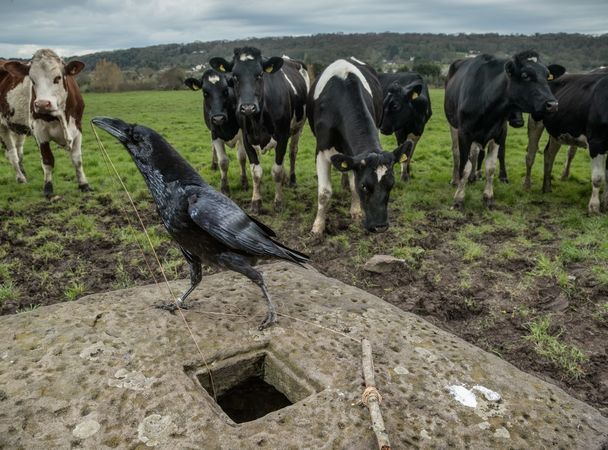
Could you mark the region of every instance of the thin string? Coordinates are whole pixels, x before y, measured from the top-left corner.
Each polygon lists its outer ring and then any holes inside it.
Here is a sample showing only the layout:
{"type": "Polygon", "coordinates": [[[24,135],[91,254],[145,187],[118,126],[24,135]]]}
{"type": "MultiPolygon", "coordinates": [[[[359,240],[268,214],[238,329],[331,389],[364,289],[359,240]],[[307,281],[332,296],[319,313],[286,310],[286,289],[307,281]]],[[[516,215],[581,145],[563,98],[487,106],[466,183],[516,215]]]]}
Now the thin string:
{"type": "Polygon", "coordinates": [[[208,372],[211,386],[214,398],[217,402],[217,398],[212,374],[210,368],[186,319],[166,276],[166,274],[150,238],[145,225],[133,200],[132,197],[111,159],[99,137],[92,123],[91,122],[91,127],[96,138],[99,147],[104,154],[121,186],[126,194],[147,239],[155,259],[161,272],[162,277],[167,287],[178,312],[184,323],[208,372]]]}

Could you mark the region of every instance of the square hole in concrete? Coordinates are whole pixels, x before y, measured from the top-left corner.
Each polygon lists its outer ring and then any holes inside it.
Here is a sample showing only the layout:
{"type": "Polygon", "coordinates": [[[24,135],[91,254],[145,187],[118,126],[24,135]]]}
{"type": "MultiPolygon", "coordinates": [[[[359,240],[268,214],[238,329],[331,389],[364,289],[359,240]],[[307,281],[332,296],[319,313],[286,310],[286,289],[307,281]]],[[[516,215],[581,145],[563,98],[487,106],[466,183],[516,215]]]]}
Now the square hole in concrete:
{"type": "Polygon", "coordinates": [[[192,368],[185,368],[209,394],[213,399],[213,388],[217,398],[217,404],[226,415],[235,423],[243,423],[258,419],[272,412],[297,403],[317,391],[312,384],[298,376],[285,364],[277,359],[268,351],[237,356],[215,364],[211,372],[213,383],[212,389],[210,373],[202,367],[200,371],[192,368]]]}

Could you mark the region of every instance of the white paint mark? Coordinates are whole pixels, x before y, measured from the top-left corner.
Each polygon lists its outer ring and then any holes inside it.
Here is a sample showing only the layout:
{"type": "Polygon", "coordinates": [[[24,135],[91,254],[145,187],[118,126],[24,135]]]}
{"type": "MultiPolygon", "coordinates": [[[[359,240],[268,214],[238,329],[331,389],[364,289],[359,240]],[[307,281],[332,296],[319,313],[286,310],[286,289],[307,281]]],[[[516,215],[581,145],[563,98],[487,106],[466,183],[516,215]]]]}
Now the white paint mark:
{"type": "Polygon", "coordinates": [[[506,439],[510,439],[510,435],[509,431],[505,428],[504,427],[500,427],[493,433],[494,437],[499,438],[506,439]]]}
{"type": "Polygon", "coordinates": [[[538,60],[538,58],[533,56],[528,58],[527,59],[527,60],[533,62],[537,62],[538,60]]]}
{"type": "Polygon", "coordinates": [[[431,437],[428,432],[424,429],[422,429],[420,433],[420,437],[423,439],[431,440],[431,437]]]}
{"type": "Polygon", "coordinates": [[[80,439],[85,439],[90,437],[97,433],[102,426],[96,421],[91,419],[87,419],[77,425],[72,432],[74,436],[80,439]]]}
{"type": "Polygon", "coordinates": [[[138,426],[138,439],[147,446],[152,447],[156,446],[168,439],[170,435],[176,428],[170,416],[162,416],[158,414],[152,414],[144,419],[138,426]]]}
{"type": "Polygon", "coordinates": [[[385,176],[388,171],[388,167],[385,165],[380,165],[376,168],[376,172],[375,170],[378,180],[379,183],[384,176],[385,176]]]}
{"type": "Polygon", "coordinates": [[[345,80],[349,74],[353,74],[358,77],[366,91],[371,95],[372,95],[371,87],[362,73],[356,66],[346,60],[340,59],[329,65],[323,72],[315,88],[314,97],[315,101],[320,96],[328,82],[334,77],[337,77],[343,80],[345,80]]]}
{"type": "Polygon", "coordinates": [[[239,56],[240,61],[252,60],[256,59],[251,54],[243,53],[239,56]]]}
{"type": "Polygon", "coordinates": [[[220,81],[220,77],[218,75],[214,74],[211,75],[207,77],[208,81],[212,84],[215,84],[220,81]]]}
{"type": "Polygon", "coordinates": [[[297,96],[297,91],[295,87],[284,71],[281,71],[281,72],[291,87],[295,95],[296,94],[297,96]]]}
{"type": "Polygon", "coordinates": [[[357,63],[362,65],[366,65],[367,64],[358,59],[353,56],[351,56],[350,59],[357,63]]]}
{"type": "Polygon", "coordinates": [[[398,366],[394,368],[395,373],[399,375],[406,375],[410,373],[405,367],[401,366],[398,366]]]}
{"type": "Polygon", "coordinates": [[[485,387],[480,385],[476,385],[471,389],[479,392],[484,396],[487,401],[496,402],[500,401],[501,400],[501,396],[500,394],[485,387]]]}
{"type": "Polygon", "coordinates": [[[124,368],[118,370],[115,374],[115,379],[108,379],[108,386],[115,387],[124,388],[137,391],[141,391],[149,389],[156,380],[154,377],[147,378],[142,373],[134,371],[130,372],[124,368]]]}
{"type": "Polygon", "coordinates": [[[468,389],[463,386],[453,385],[447,387],[448,390],[456,400],[467,407],[476,408],[477,402],[475,394],[468,389]]]}

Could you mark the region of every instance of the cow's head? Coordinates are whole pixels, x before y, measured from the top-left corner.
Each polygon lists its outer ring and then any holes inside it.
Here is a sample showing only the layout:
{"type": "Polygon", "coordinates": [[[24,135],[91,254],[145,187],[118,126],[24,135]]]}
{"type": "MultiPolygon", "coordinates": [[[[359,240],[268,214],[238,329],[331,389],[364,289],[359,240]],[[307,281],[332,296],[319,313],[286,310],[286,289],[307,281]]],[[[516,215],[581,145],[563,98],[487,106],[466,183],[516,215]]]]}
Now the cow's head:
{"type": "Polygon", "coordinates": [[[360,199],[362,208],[365,215],[364,226],[368,231],[375,232],[385,231],[389,227],[388,212],[388,203],[390,192],[394,185],[393,164],[406,161],[413,145],[410,141],[406,142],[392,152],[370,153],[362,157],[337,154],[331,157],[332,164],[341,172],[354,171],[355,185],[360,199]]]}
{"type": "Polygon", "coordinates": [[[234,54],[233,61],[229,62],[222,58],[218,57],[212,58],[209,62],[212,67],[221,72],[232,72],[232,81],[237,101],[237,112],[246,116],[253,116],[257,115],[261,112],[263,105],[263,99],[264,75],[274,73],[281,69],[283,63],[283,59],[279,57],[272,57],[268,59],[263,59],[259,49],[250,47],[234,48],[234,54]]]}
{"type": "Polygon", "coordinates": [[[189,88],[195,91],[202,90],[203,96],[203,103],[205,114],[213,125],[219,126],[225,123],[228,119],[230,114],[234,114],[235,104],[234,90],[229,86],[230,80],[230,75],[211,69],[205,71],[200,79],[188,78],[184,82],[189,88]]]}
{"type": "Polygon", "coordinates": [[[397,82],[393,83],[389,88],[383,103],[383,116],[380,129],[383,134],[390,134],[400,129],[405,127],[408,132],[420,136],[423,130],[424,124],[423,118],[428,107],[428,100],[420,95],[423,89],[423,81],[417,80],[404,87],[397,82]]]}
{"type": "Polygon", "coordinates": [[[14,75],[23,76],[30,76],[35,97],[33,104],[34,112],[54,115],[60,115],[65,108],[68,93],[67,86],[67,77],[76,75],[84,69],[84,64],[80,61],[71,61],[66,65],[56,53],[49,49],[41,49],[35,53],[29,65],[15,61],[11,61],[5,64],[5,69],[14,75]]]}
{"type": "Polygon", "coordinates": [[[548,82],[562,75],[566,71],[562,66],[556,65],[545,66],[536,52],[526,51],[516,55],[506,62],[504,68],[508,78],[508,95],[510,102],[516,110],[531,113],[539,117],[546,113],[556,111],[559,103],[550,90],[548,82]]]}

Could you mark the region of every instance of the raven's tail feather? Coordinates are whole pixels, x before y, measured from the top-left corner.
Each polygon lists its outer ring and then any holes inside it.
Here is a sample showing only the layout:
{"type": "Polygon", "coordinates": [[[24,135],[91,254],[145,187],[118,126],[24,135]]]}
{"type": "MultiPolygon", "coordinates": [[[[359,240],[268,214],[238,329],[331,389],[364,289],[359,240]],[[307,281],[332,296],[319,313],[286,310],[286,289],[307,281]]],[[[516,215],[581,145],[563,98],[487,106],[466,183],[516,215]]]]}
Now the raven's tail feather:
{"type": "Polygon", "coordinates": [[[304,267],[304,264],[310,261],[310,256],[300,252],[292,249],[280,243],[273,240],[273,241],[281,250],[284,255],[284,258],[301,266],[304,267]]]}

